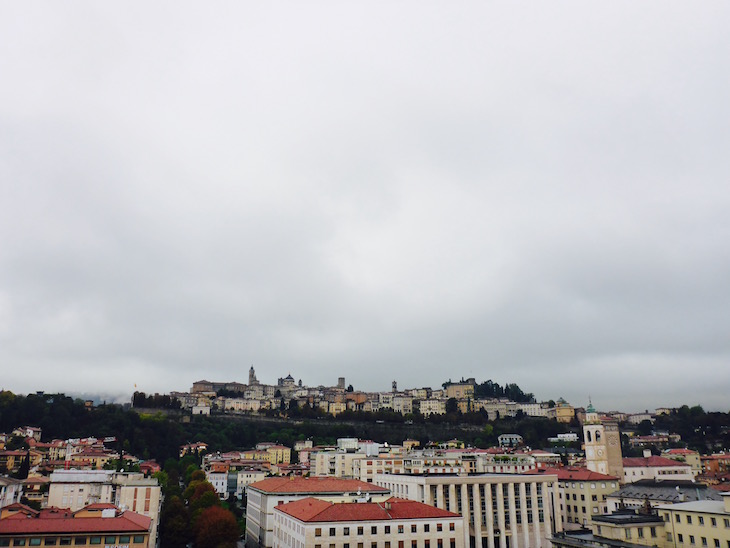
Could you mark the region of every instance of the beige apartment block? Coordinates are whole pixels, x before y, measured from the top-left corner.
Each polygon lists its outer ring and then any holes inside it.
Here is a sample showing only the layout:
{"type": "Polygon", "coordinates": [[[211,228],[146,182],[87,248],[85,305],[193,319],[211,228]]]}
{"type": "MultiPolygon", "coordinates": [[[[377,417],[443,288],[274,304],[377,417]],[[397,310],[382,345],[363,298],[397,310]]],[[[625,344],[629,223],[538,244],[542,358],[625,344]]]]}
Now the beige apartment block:
{"type": "Polygon", "coordinates": [[[697,547],[726,548],[730,547],[730,493],[722,493],[723,501],[709,501],[705,500],[662,506],[658,508],[659,514],[663,517],[665,524],[666,546],[679,547],[697,547]]]}

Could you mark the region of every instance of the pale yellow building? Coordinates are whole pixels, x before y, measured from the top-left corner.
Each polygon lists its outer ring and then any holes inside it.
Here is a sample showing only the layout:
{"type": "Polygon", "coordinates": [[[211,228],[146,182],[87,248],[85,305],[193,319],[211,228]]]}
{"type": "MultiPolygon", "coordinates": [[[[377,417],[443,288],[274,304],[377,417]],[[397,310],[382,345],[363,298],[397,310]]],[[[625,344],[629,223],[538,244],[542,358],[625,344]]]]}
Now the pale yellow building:
{"type": "Polygon", "coordinates": [[[665,523],[666,546],[679,547],[699,547],[726,548],[730,547],[730,493],[722,493],[723,501],[709,501],[705,500],[668,505],[659,507],[658,510],[665,523]]]}
{"type": "Polygon", "coordinates": [[[474,394],[474,384],[468,383],[453,383],[446,386],[446,398],[448,399],[452,398],[461,399],[472,398],[473,400],[474,394]]]}
{"type": "Polygon", "coordinates": [[[676,448],[678,449],[669,449],[663,453],[663,456],[670,459],[690,465],[692,473],[695,477],[702,473],[702,465],[700,456],[698,452],[688,449],[676,448]]]}
{"type": "Polygon", "coordinates": [[[573,406],[568,403],[561,397],[555,404],[555,417],[558,422],[565,423],[570,423],[575,417],[575,410],[573,406]]]}
{"type": "Polygon", "coordinates": [[[584,468],[574,467],[562,467],[534,470],[526,473],[536,475],[544,474],[557,476],[559,489],[558,500],[555,505],[560,514],[564,530],[577,529],[583,527],[589,527],[593,518],[607,513],[607,497],[618,489],[619,481],[617,477],[601,474],[584,468]]]}

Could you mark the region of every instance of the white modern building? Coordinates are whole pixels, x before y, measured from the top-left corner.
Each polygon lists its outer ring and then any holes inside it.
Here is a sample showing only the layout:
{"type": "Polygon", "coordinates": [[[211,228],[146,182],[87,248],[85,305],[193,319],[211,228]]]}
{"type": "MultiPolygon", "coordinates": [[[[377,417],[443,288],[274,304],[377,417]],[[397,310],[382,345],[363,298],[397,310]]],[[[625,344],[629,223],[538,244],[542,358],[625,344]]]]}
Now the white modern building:
{"type": "Polygon", "coordinates": [[[464,545],[470,546],[472,537],[476,546],[486,546],[490,548],[536,548],[549,547],[548,538],[554,533],[562,530],[561,518],[554,508],[559,496],[557,476],[548,474],[538,476],[502,474],[464,475],[394,475],[383,474],[375,476],[374,483],[390,490],[394,496],[410,499],[463,515],[466,521],[464,529],[464,545]]]}

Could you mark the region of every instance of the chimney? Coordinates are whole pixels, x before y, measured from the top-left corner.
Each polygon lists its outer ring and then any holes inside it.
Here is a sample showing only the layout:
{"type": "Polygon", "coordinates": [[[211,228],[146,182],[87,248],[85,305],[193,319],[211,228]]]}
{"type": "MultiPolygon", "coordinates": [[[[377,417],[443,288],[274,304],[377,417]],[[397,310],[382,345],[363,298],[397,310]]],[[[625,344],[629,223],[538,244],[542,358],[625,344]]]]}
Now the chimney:
{"type": "Polygon", "coordinates": [[[643,452],[643,457],[646,458],[650,458],[652,455],[652,453],[650,449],[644,449],[643,452]]]}

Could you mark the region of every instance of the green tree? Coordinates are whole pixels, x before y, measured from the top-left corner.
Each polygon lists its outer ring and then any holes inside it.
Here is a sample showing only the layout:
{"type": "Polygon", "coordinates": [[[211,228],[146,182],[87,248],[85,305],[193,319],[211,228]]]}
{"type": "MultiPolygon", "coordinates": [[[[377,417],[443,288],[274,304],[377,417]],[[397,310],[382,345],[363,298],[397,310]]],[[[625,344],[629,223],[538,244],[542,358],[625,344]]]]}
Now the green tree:
{"type": "Polygon", "coordinates": [[[160,517],[160,543],[162,548],[178,548],[182,546],[186,546],[192,538],[192,533],[190,525],[190,521],[187,509],[181,499],[174,495],[171,499],[166,499],[160,517]]]}

